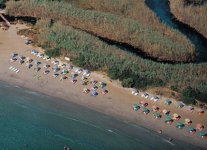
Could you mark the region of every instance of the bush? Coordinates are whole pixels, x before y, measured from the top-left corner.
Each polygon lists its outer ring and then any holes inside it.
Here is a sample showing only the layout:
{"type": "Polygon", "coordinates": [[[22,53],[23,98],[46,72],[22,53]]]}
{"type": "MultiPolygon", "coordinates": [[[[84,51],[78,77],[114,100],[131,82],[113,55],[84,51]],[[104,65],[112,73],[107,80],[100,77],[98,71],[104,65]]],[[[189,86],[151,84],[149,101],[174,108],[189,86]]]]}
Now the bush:
{"type": "Polygon", "coordinates": [[[133,79],[131,78],[126,78],[128,79],[123,79],[122,84],[123,87],[131,87],[129,88],[134,87],[134,83],[135,84],[133,79]]]}
{"type": "Polygon", "coordinates": [[[188,87],[184,89],[181,94],[182,94],[181,97],[181,99],[184,103],[189,104],[195,104],[196,102],[196,100],[197,92],[190,87],[188,87]]]}

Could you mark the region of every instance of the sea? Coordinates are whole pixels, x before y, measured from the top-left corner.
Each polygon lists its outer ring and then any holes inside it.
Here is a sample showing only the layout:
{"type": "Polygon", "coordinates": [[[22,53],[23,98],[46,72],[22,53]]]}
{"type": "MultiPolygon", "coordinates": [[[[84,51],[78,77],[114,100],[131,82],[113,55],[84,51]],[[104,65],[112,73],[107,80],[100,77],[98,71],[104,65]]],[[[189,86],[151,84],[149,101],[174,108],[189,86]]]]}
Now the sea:
{"type": "Polygon", "coordinates": [[[201,149],[177,140],[173,140],[172,143],[167,140],[168,138],[144,128],[133,124],[127,123],[126,121],[117,119],[94,111],[79,105],[60,99],[52,97],[26,89],[13,85],[4,82],[0,82],[0,150],[63,150],[65,145],[72,150],[176,150],[197,150],[201,149]]]}

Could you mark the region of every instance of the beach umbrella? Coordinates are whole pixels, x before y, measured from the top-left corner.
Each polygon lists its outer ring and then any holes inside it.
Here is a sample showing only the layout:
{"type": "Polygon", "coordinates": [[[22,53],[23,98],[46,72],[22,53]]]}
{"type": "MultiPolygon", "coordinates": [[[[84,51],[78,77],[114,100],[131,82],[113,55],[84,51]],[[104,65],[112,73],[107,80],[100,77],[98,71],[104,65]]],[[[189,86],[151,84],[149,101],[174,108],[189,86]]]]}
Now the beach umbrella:
{"type": "Polygon", "coordinates": [[[104,88],[107,84],[103,82],[99,82],[99,87],[104,88]]]}
{"type": "Polygon", "coordinates": [[[154,113],[153,115],[157,120],[157,118],[161,118],[162,115],[159,113],[154,113]]]}
{"type": "Polygon", "coordinates": [[[64,69],[63,69],[61,73],[65,75],[65,74],[69,73],[68,70],[64,69]]]}
{"type": "Polygon", "coordinates": [[[46,63],[47,64],[44,64],[45,69],[46,68],[49,68],[50,66],[50,65],[46,63]]]}
{"type": "Polygon", "coordinates": [[[60,75],[58,73],[54,73],[53,76],[55,78],[56,78],[60,75]]]}
{"type": "Polygon", "coordinates": [[[194,108],[195,107],[190,106],[189,105],[187,109],[191,112],[193,112],[194,108]]]}
{"type": "Polygon", "coordinates": [[[77,79],[74,78],[70,81],[74,84],[77,82],[77,79]]]}
{"type": "Polygon", "coordinates": [[[50,71],[46,69],[42,72],[45,74],[45,75],[49,73],[50,71]]]}
{"type": "Polygon", "coordinates": [[[182,129],[185,125],[183,123],[179,122],[176,124],[176,126],[177,128],[182,129]]]}
{"type": "Polygon", "coordinates": [[[103,88],[102,93],[104,95],[108,93],[108,90],[104,89],[103,88]]]}
{"type": "Polygon", "coordinates": [[[16,52],[12,52],[11,57],[16,57],[18,54],[16,52]]]}
{"type": "Polygon", "coordinates": [[[159,109],[160,108],[156,106],[152,106],[152,110],[154,111],[158,111],[159,109]]]}
{"type": "Polygon", "coordinates": [[[87,79],[84,75],[83,77],[82,75],[81,80],[86,81],[87,79]]]}
{"type": "Polygon", "coordinates": [[[25,57],[21,55],[19,56],[19,60],[23,60],[25,57]]]}
{"type": "Polygon", "coordinates": [[[179,120],[180,118],[180,116],[178,114],[174,113],[173,116],[174,121],[175,120],[179,120]]]}
{"type": "Polygon", "coordinates": [[[188,127],[190,128],[188,129],[191,134],[195,133],[196,131],[196,129],[192,127],[188,127]]]}
{"type": "Polygon", "coordinates": [[[87,88],[84,88],[83,91],[83,93],[89,93],[91,91],[87,88]]]}
{"type": "Polygon", "coordinates": [[[97,96],[98,94],[96,91],[92,90],[91,92],[91,96],[97,96]]]}
{"type": "Polygon", "coordinates": [[[170,124],[172,124],[173,120],[172,121],[171,117],[167,117],[166,116],[165,123],[170,124]]]}
{"type": "Polygon", "coordinates": [[[97,80],[91,79],[90,82],[91,84],[95,85],[98,81],[97,80]]]}
{"type": "Polygon", "coordinates": [[[177,106],[178,108],[182,108],[186,105],[182,102],[177,102],[177,106]]]}
{"type": "Polygon", "coordinates": [[[38,65],[41,63],[37,60],[34,60],[35,65],[39,66],[38,65]]]}
{"type": "Polygon", "coordinates": [[[133,88],[131,94],[136,95],[138,95],[139,91],[137,89],[133,88]]]}
{"type": "Polygon", "coordinates": [[[202,130],[204,129],[204,126],[198,123],[197,125],[196,123],[196,129],[201,131],[202,130]]]}
{"type": "Polygon", "coordinates": [[[205,132],[201,131],[199,134],[200,137],[202,138],[206,138],[207,136],[207,134],[205,132]]]}
{"type": "Polygon", "coordinates": [[[163,109],[162,113],[163,111],[163,114],[167,115],[171,112],[167,111],[169,110],[163,109]]]}
{"type": "Polygon", "coordinates": [[[83,75],[89,77],[90,75],[90,71],[88,70],[83,70],[83,75]]]}
{"type": "Polygon", "coordinates": [[[19,63],[22,64],[25,62],[23,60],[19,60],[19,63]]]}
{"type": "Polygon", "coordinates": [[[144,114],[147,114],[151,111],[145,107],[142,108],[144,114]]]}
{"type": "Polygon", "coordinates": [[[199,115],[203,115],[204,114],[204,110],[202,109],[198,109],[198,113],[199,115]]]}
{"type": "Polygon", "coordinates": [[[73,66],[69,64],[66,64],[66,68],[70,70],[74,69],[73,68],[73,66]]]}
{"type": "Polygon", "coordinates": [[[189,125],[193,122],[189,119],[187,117],[185,120],[185,124],[188,125],[189,125]]]}
{"type": "Polygon", "coordinates": [[[71,73],[71,78],[75,78],[79,75],[78,74],[74,73],[71,73]]]}
{"type": "Polygon", "coordinates": [[[133,104],[133,109],[134,111],[138,111],[140,108],[140,106],[136,104],[133,104]]]}
{"type": "Polygon", "coordinates": [[[148,105],[149,104],[144,101],[140,101],[140,104],[145,107],[148,106],[148,105]]]}
{"type": "Polygon", "coordinates": [[[170,99],[166,99],[165,102],[166,105],[168,105],[172,104],[172,101],[170,99]]]}

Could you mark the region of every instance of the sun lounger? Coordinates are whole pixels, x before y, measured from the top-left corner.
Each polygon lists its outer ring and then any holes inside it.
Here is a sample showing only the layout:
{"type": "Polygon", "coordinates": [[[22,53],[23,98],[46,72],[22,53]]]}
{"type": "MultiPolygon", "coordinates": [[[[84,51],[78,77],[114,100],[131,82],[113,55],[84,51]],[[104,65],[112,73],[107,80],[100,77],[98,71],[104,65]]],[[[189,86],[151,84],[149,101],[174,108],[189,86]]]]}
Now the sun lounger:
{"type": "Polygon", "coordinates": [[[18,69],[16,68],[12,71],[16,72],[18,69]]]}
{"type": "Polygon", "coordinates": [[[19,73],[20,71],[21,70],[17,70],[16,73],[19,73]]]}
{"type": "Polygon", "coordinates": [[[12,66],[10,66],[9,69],[10,70],[14,67],[12,66]]]}

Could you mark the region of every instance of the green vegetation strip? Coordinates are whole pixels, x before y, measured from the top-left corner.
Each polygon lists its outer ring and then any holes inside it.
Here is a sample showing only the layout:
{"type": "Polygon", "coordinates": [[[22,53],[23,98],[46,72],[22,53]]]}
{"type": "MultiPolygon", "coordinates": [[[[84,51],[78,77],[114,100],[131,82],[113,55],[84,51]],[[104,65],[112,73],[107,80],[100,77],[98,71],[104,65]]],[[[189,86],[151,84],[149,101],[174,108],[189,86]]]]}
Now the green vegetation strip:
{"type": "Polygon", "coordinates": [[[131,19],[108,13],[96,11],[87,10],[75,7],[67,3],[63,2],[44,0],[22,0],[18,1],[9,1],[7,4],[7,11],[9,15],[20,16],[31,16],[41,18],[51,18],[55,20],[60,20],[63,24],[68,25],[95,33],[96,34],[103,37],[121,42],[127,43],[135,47],[140,49],[150,56],[158,59],[163,60],[179,62],[186,62],[191,61],[195,59],[195,49],[193,45],[188,41],[180,43],[179,40],[176,40],[165,34],[154,30],[150,27],[142,24],[138,21],[131,19]]]}
{"type": "Polygon", "coordinates": [[[71,27],[65,26],[60,23],[54,23],[54,24],[49,21],[44,20],[39,22],[36,27],[38,31],[37,41],[39,45],[46,49],[46,53],[51,56],[67,56],[73,59],[75,64],[78,66],[86,68],[93,70],[99,70],[107,72],[109,76],[113,79],[120,79],[123,86],[131,87],[144,88],[154,86],[165,86],[170,87],[181,92],[182,90],[186,93],[183,98],[188,97],[188,95],[191,95],[192,91],[196,91],[197,96],[194,98],[197,99],[203,100],[206,98],[204,94],[207,93],[207,64],[180,64],[174,65],[158,63],[135,56],[116,47],[110,46],[99,40],[99,39],[84,32],[75,30],[71,27]]]}

